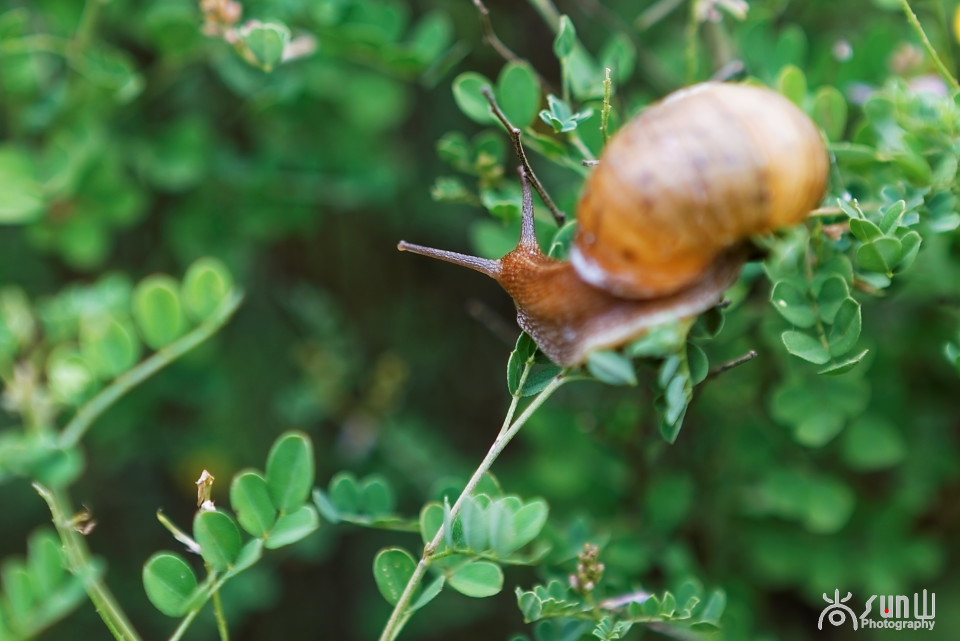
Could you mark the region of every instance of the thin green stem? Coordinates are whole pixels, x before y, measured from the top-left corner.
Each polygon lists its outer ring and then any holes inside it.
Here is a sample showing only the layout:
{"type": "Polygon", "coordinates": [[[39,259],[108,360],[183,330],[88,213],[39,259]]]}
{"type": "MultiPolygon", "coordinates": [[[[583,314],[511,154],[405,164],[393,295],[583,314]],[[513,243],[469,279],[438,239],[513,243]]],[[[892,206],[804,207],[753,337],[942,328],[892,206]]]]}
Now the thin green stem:
{"type": "Polygon", "coordinates": [[[592,161],[596,159],[593,153],[586,145],[576,130],[569,133],[569,138],[572,144],[586,161],[592,161]]]}
{"type": "Polygon", "coordinates": [[[67,39],[46,34],[36,34],[10,39],[0,42],[0,53],[49,53],[69,58],[69,43],[67,39]]]}
{"type": "Polygon", "coordinates": [[[659,0],[651,5],[639,14],[634,23],[637,29],[642,32],[652,27],[665,18],[682,4],[685,0],[659,0]]]}
{"type": "Polygon", "coordinates": [[[239,306],[243,295],[235,291],[230,293],[212,315],[191,331],[138,364],[132,369],[119,376],[92,399],[79,409],[73,418],[66,426],[60,436],[60,446],[64,448],[72,447],[78,443],[94,421],[126,393],[172,362],[185,354],[211,337],[230,319],[239,306]]]}
{"type": "Polygon", "coordinates": [[[932,45],[912,8],[907,0],[900,0],[900,3],[905,13],[908,20],[920,39],[929,56],[940,73],[950,86],[953,91],[960,91],[960,84],[947,68],[932,45]]]}
{"type": "Polygon", "coordinates": [[[193,608],[185,615],[180,624],[174,632],[167,641],[180,641],[187,630],[206,604],[210,597],[216,599],[220,589],[232,575],[227,573],[218,578],[215,572],[211,572],[208,576],[208,580],[204,582],[210,585],[204,598],[198,599],[193,608]]]}
{"type": "Polygon", "coordinates": [[[214,613],[221,641],[229,641],[229,630],[223,608],[221,596],[219,590],[217,590],[212,595],[214,613]]]}
{"type": "Polygon", "coordinates": [[[613,92],[613,85],[611,75],[611,68],[605,68],[604,93],[601,114],[601,133],[605,143],[609,137],[608,127],[610,114],[612,110],[611,104],[613,92]]]}
{"type": "Polygon", "coordinates": [[[555,32],[559,29],[560,17],[561,14],[551,0],[529,0],[529,2],[553,31],[555,32]]]}
{"type": "MultiPolygon", "coordinates": [[[[545,388],[538,393],[515,421],[510,421],[519,404],[520,392],[532,366],[532,360],[527,363],[512,401],[502,428],[486,455],[473,474],[451,509],[449,518],[444,521],[452,524],[461,510],[466,500],[474,491],[482,478],[502,452],[506,446],[541,405],[562,385],[566,382],[566,370],[561,371],[545,388]]],[[[414,593],[421,582],[446,535],[445,523],[439,529],[434,537],[424,548],[422,556],[417,565],[380,636],[380,641],[394,641],[413,612],[410,606],[414,593]]]]}
{"type": "Polygon", "coordinates": [[[38,483],[34,483],[33,487],[46,502],[50,510],[53,522],[63,545],[69,571],[80,578],[91,601],[109,630],[117,641],[140,641],[140,637],[108,588],[100,579],[92,561],[89,550],[83,537],[73,529],[70,523],[70,516],[73,512],[66,494],[61,491],[48,488],[38,483]]]}
{"type": "Polygon", "coordinates": [[[693,83],[697,77],[698,69],[699,47],[699,25],[698,10],[699,0],[692,0],[686,28],[685,68],[685,73],[687,84],[693,83]]]}
{"type": "Polygon", "coordinates": [[[73,39],[72,48],[75,53],[83,51],[88,45],[93,35],[100,9],[100,5],[104,3],[104,0],[86,0],[79,24],[73,39]]]}

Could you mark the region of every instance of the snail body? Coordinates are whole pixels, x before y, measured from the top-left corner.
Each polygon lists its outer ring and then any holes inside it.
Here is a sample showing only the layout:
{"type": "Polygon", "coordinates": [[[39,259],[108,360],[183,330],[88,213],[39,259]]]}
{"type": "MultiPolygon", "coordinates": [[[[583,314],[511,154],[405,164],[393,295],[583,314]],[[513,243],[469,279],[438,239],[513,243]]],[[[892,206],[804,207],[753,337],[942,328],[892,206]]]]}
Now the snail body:
{"type": "Polygon", "coordinates": [[[749,237],[802,222],[823,197],[830,163],[820,132],[806,114],[783,96],[769,89],[736,84],[704,83],[673,93],[623,126],[608,144],[587,183],[577,211],[578,232],[567,263],[543,255],[534,236],[533,209],[529,186],[523,171],[523,228],[518,248],[496,261],[400,242],[399,248],[463,265],[493,277],[515,299],[519,323],[551,360],[565,366],[581,364],[593,350],[620,346],[640,336],[650,327],[673,319],[696,315],[717,304],[725,290],[736,280],[747,253],[744,245],[749,237]]]}

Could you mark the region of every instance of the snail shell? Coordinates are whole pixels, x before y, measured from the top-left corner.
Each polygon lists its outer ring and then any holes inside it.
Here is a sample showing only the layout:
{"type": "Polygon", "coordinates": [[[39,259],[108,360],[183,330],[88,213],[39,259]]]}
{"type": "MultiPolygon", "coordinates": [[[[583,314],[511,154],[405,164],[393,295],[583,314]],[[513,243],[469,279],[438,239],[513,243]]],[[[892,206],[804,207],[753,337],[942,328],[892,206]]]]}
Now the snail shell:
{"type": "Polygon", "coordinates": [[[830,163],[820,132],[803,111],[773,90],[743,85],[706,83],[673,93],[625,125],[610,141],[588,181],[578,208],[578,231],[569,263],[543,255],[534,236],[533,208],[529,185],[523,172],[523,229],[518,247],[497,261],[402,242],[397,247],[468,267],[494,277],[515,300],[519,324],[554,362],[568,366],[582,364],[593,350],[620,346],[637,338],[654,325],[698,314],[717,304],[725,290],[737,279],[749,237],[801,222],[823,198],[830,163]]]}
{"type": "Polygon", "coordinates": [[[578,234],[571,258],[581,276],[590,283],[618,295],[633,298],[650,298],[679,290],[697,280],[721,252],[749,237],[801,222],[822,199],[830,163],[820,132],[807,115],[782,95],[765,87],[707,82],[672,94],[625,125],[610,141],[588,182],[578,208],[578,234]]]}

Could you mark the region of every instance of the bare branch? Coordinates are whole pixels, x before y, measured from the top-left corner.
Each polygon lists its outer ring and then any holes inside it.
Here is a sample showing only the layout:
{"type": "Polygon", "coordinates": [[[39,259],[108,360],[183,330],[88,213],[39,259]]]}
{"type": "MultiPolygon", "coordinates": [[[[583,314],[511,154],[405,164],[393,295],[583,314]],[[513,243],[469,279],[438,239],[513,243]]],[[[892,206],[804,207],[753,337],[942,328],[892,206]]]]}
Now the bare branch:
{"type": "Polygon", "coordinates": [[[729,370],[752,360],[758,356],[758,352],[755,350],[750,350],[750,351],[737,358],[720,365],[710,371],[707,377],[709,379],[713,378],[729,370]]]}
{"type": "Polygon", "coordinates": [[[489,15],[489,11],[482,0],[473,0],[473,3],[477,9],[479,14],[483,35],[484,42],[490,46],[501,56],[508,61],[512,62],[516,62],[521,59],[500,40],[494,31],[489,15]]]}
{"type": "Polygon", "coordinates": [[[521,140],[521,130],[513,125],[499,106],[491,88],[487,86],[482,89],[483,94],[489,103],[494,114],[507,130],[511,137],[518,157],[532,185],[551,212],[558,226],[562,226],[566,221],[566,214],[560,210],[546,191],[535,174],[527,158],[521,140]]]}

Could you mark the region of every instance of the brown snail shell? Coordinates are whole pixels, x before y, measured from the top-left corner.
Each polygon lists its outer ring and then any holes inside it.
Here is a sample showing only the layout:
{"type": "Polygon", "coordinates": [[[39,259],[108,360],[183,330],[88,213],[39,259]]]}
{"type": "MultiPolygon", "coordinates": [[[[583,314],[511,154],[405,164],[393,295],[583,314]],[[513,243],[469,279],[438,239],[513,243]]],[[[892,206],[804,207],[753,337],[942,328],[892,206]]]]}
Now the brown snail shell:
{"type": "Polygon", "coordinates": [[[822,199],[830,163],[820,132],[804,112],[773,90],[743,85],[707,83],[673,93],[625,125],[610,141],[588,183],[578,208],[578,232],[569,263],[543,255],[534,236],[533,208],[529,185],[521,169],[524,193],[522,237],[516,249],[496,261],[400,242],[399,248],[463,265],[494,277],[514,299],[518,310],[518,322],[552,361],[569,366],[583,363],[593,350],[620,346],[638,337],[654,325],[698,314],[717,304],[723,293],[737,278],[746,254],[744,244],[751,236],[801,222],[822,199]]]}
{"type": "Polygon", "coordinates": [[[819,130],[806,114],[781,94],[763,87],[706,82],[674,93],[628,122],[606,146],[598,166],[588,179],[578,210],[578,235],[571,259],[584,280],[623,297],[653,297],[678,290],[696,281],[721,252],[749,237],[799,223],[823,198],[829,166],[828,156],[819,130]]]}

